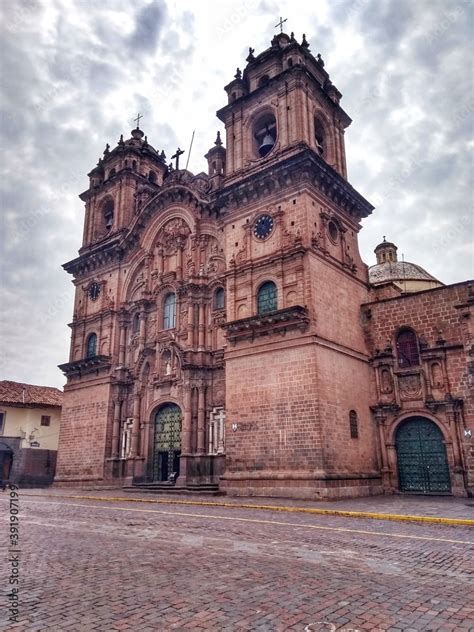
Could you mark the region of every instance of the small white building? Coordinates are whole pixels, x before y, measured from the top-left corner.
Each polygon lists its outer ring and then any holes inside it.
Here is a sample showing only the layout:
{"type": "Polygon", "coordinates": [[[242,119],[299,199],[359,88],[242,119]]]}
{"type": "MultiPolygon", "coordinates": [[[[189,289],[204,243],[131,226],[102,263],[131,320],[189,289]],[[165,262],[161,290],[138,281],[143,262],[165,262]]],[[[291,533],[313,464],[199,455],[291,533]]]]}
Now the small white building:
{"type": "Polygon", "coordinates": [[[51,483],[54,476],[58,443],[63,392],[57,388],[32,385],[6,380],[0,382],[0,479],[23,485],[41,485],[51,483]]]}

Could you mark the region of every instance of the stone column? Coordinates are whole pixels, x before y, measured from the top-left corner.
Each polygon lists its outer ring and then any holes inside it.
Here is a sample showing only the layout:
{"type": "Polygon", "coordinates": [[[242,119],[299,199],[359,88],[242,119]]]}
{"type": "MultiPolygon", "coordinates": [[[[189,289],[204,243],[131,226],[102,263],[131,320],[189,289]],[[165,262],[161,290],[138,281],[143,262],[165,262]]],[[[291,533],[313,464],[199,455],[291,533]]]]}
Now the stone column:
{"type": "Polygon", "coordinates": [[[177,249],[177,262],[176,271],[177,281],[181,281],[183,277],[183,246],[178,244],[177,249]]]}
{"type": "Polygon", "coordinates": [[[146,316],[144,312],[145,311],[141,311],[140,316],[139,340],[139,347],[140,351],[144,349],[145,344],[146,332],[146,316]]]}
{"type": "Polygon", "coordinates": [[[205,385],[202,384],[198,386],[198,417],[197,440],[197,452],[201,454],[205,452],[205,385]]]}
{"type": "Polygon", "coordinates": [[[184,455],[189,455],[191,452],[191,444],[192,422],[192,417],[191,398],[192,390],[190,384],[186,384],[184,387],[184,404],[183,427],[182,431],[183,451],[184,455]]]}
{"type": "Polygon", "coordinates": [[[112,435],[112,458],[118,458],[119,456],[120,427],[120,421],[121,405],[122,403],[120,399],[116,399],[114,402],[113,432],[112,435]]]}
{"type": "Polygon", "coordinates": [[[123,322],[120,325],[119,349],[119,365],[122,366],[125,364],[126,336],[126,326],[123,322]]]}
{"type": "Polygon", "coordinates": [[[140,412],[141,398],[139,393],[136,393],[135,395],[133,407],[133,420],[131,436],[131,444],[130,457],[134,458],[138,456],[138,452],[140,433],[140,412]]]}
{"type": "Polygon", "coordinates": [[[191,299],[188,305],[188,335],[187,339],[188,345],[192,348],[194,345],[194,304],[191,299]]]}
{"type": "Polygon", "coordinates": [[[205,305],[203,301],[199,302],[199,310],[198,333],[198,349],[202,351],[205,349],[205,305]]]}

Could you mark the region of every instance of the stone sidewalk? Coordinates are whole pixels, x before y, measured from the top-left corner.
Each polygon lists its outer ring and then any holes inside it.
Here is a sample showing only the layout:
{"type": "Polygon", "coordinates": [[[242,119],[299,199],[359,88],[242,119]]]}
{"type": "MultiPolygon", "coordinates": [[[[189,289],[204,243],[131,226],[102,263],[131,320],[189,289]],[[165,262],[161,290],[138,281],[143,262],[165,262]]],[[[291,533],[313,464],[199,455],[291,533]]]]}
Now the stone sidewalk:
{"type": "Polygon", "coordinates": [[[246,497],[208,496],[199,494],[181,494],[130,492],[126,492],[121,488],[93,488],[84,486],[72,488],[23,488],[23,492],[28,495],[81,496],[117,498],[132,500],[144,500],[148,502],[153,500],[166,501],[172,503],[198,502],[216,504],[227,504],[261,506],[265,505],[295,508],[295,507],[384,514],[407,516],[422,516],[440,518],[474,520],[474,498],[464,498],[447,496],[387,495],[329,501],[310,501],[280,498],[258,497],[246,497]]]}

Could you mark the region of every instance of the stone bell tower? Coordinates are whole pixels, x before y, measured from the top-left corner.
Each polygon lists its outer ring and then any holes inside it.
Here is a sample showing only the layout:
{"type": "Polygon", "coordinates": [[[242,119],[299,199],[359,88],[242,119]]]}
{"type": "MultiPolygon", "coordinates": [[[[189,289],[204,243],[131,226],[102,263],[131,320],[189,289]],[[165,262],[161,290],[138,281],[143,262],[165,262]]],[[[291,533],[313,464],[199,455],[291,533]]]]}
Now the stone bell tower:
{"type": "Polygon", "coordinates": [[[227,164],[226,176],[229,180],[253,169],[260,169],[267,161],[271,163],[293,154],[305,146],[313,150],[340,175],[347,178],[344,142],[344,130],[352,121],[339,105],[341,94],[332,83],[324,67],[324,62],[320,55],[314,58],[304,35],[300,45],[294,37],[281,32],[272,39],[271,47],[256,57],[253,49],[249,48],[248,64],[243,73],[238,68],[233,81],[225,87],[229,103],[217,113],[226,128],[227,164]]]}
{"type": "Polygon", "coordinates": [[[360,258],[357,241],[360,222],[374,208],[348,184],[343,133],[351,121],[340,105],[341,94],[331,81],[320,55],[314,56],[304,35],[301,42],[283,32],[274,37],[269,48],[256,56],[251,47],[243,73],[239,68],[233,80],[225,87],[229,103],[216,113],[226,126],[226,172],[218,197],[223,219],[227,258],[226,387],[226,471],[221,486],[230,493],[316,497],[365,494],[380,490],[380,475],[377,468],[375,436],[370,413],[370,370],[363,332],[359,320],[359,307],[367,298],[367,268],[360,258]],[[349,428],[356,418],[358,430],[357,439],[349,428]]]}

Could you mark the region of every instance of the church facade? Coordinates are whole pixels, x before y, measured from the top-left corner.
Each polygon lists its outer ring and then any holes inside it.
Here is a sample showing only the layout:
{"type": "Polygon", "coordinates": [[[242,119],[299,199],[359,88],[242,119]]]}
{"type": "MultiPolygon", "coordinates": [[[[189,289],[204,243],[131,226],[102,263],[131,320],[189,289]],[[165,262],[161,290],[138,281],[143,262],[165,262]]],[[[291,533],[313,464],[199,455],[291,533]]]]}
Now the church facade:
{"type": "Polygon", "coordinates": [[[474,489],[474,421],[472,391],[474,336],[472,313],[474,290],[469,281],[446,287],[415,265],[408,280],[396,257],[396,246],[385,241],[376,248],[378,263],[370,272],[358,253],[358,231],[374,208],[347,181],[344,133],[351,121],[340,105],[341,94],[332,83],[320,55],[312,56],[308,42],[280,33],[258,57],[250,48],[247,64],[226,87],[227,104],[216,114],[225,127],[225,147],[219,135],[207,155],[208,173],[193,174],[179,166],[179,150],[167,166],[164,153],[155,150],[138,126],[112,150],[107,146],[97,166],[89,173],[90,187],[80,196],[85,204],[83,244],[78,257],[63,266],[73,276],[76,290],[69,361],[61,366],[66,376],[56,480],[56,485],[102,484],[214,488],[232,494],[327,498],[398,492],[471,494],[474,489]]]}

